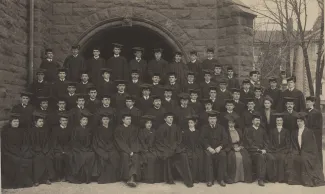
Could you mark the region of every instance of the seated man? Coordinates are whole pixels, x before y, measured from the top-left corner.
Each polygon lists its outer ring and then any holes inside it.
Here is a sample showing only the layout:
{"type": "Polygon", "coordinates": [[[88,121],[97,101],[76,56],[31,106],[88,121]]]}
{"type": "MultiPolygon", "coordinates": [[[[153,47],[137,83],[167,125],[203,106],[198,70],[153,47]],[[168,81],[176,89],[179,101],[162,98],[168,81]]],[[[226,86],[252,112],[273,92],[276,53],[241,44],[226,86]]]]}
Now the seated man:
{"type": "Polygon", "coordinates": [[[174,166],[182,178],[184,183],[188,187],[193,187],[193,182],[189,165],[189,163],[185,149],[181,147],[181,140],[182,136],[181,131],[173,122],[174,118],[174,114],[170,112],[167,112],[164,117],[166,122],[160,126],[156,131],[155,140],[155,144],[154,144],[157,149],[157,157],[162,161],[163,167],[163,171],[164,181],[170,184],[174,184],[174,180],[172,174],[172,170],[174,166]]]}
{"type": "Polygon", "coordinates": [[[208,113],[208,125],[203,126],[201,130],[201,139],[202,145],[204,149],[205,161],[206,162],[205,167],[207,186],[210,187],[214,184],[215,174],[217,170],[217,180],[222,187],[226,186],[225,181],[224,183],[226,173],[227,161],[226,153],[224,150],[227,146],[228,140],[228,136],[223,126],[217,123],[217,111],[212,111],[208,113]]]}
{"type": "Polygon", "coordinates": [[[28,92],[22,91],[20,97],[20,103],[16,105],[14,105],[11,111],[13,113],[19,113],[20,115],[20,127],[28,128],[29,127],[32,125],[32,114],[34,110],[34,107],[30,104],[30,100],[33,95],[33,94],[28,92]]]}
{"type": "Polygon", "coordinates": [[[136,181],[141,179],[140,178],[141,173],[140,170],[139,151],[138,132],[137,128],[130,124],[132,120],[130,114],[123,114],[122,117],[122,124],[118,126],[115,130],[115,134],[114,135],[117,146],[121,158],[120,165],[121,178],[123,181],[127,181],[127,185],[131,187],[137,187],[136,181]]]}
{"type": "Polygon", "coordinates": [[[252,159],[252,163],[257,176],[259,186],[264,186],[264,181],[267,179],[273,181],[276,173],[274,170],[276,163],[275,157],[270,153],[269,146],[269,140],[266,132],[260,125],[261,121],[260,114],[254,113],[252,116],[252,126],[245,129],[244,134],[244,144],[249,152],[252,159]]]}

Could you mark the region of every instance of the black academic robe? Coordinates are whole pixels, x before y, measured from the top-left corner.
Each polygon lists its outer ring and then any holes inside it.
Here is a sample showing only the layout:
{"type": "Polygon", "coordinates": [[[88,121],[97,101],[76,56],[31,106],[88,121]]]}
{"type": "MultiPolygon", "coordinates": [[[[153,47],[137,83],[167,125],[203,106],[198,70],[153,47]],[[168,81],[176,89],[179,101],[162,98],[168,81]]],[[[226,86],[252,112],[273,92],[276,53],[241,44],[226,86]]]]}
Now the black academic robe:
{"type": "Polygon", "coordinates": [[[120,170],[119,172],[120,166],[120,157],[115,144],[114,135],[114,131],[111,125],[107,128],[103,126],[99,126],[95,131],[95,133],[93,137],[92,144],[93,149],[96,154],[97,158],[97,164],[98,168],[97,168],[99,176],[97,180],[98,183],[101,184],[109,183],[118,181],[120,170]]]}
{"type": "Polygon", "coordinates": [[[254,101],[255,105],[254,109],[258,111],[259,111],[263,110],[264,106],[264,97],[260,97],[259,99],[255,97],[254,96],[254,101]]]}
{"type": "Polygon", "coordinates": [[[217,59],[212,58],[211,60],[207,59],[203,60],[202,65],[202,69],[211,70],[209,71],[214,71],[215,67],[215,66],[218,62],[217,59]]]}
{"type": "Polygon", "coordinates": [[[248,93],[247,91],[246,93],[242,88],[240,91],[240,101],[244,103],[246,106],[247,104],[247,100],[245,99],[250,98],[254,98],[254,96],[255,96],[253,91],[251,90],[253,89],[249,89],[248,93]]]}
{"type": "Polygon", "coordinates": [[[59,63],[53,60],[52,61],[48,61],[46,58],[44,61],[43,59],[40,65],[40,68],[46,70],[44,79],[49,82],[51,83],[55,81],[57,79],[58,75],[58,69],[61,67],[59,63]]]}
{"type": "Polygon", "coordinates": [[[130,71],[134,70],[138,70],[139,75],[139,79],[141,80],[145,80],[143,79],[148,76],[146,74],[147,67],[147,63],[146,61],[142,59],[138,62],[136,59],[132,59],[129,63],[129,65],[130,71]]]}
{"type": "Polygon", "coordinates": [[[224,79],[224,75],[222,73],[218,74],[215,74],[215,73],[211,75],[211,81],[213,81],[219,88],[219,84],[222,79],[224,79]]]}
{"type": "Polygon", "coordinates": [[[103,79],[100,79],[97,86],[98,95],[100,98],[105,95],[109,95],[111,96],[115,94],[117,90],[116,85],[113,81],[109,80],[111,81],[108,82],[103,79]]]}
{"type": "Polygon", "coordinates": [[[235,106],[234,110],[237,114],[241,115],[244,111],[246,109],[246,105],[240,101],[236,102],[235,100],[234,104],[235,106]]]}
{"type": "Polygon", "coordinates": [[[182,62],[174,62],[170,63],[167,67],[167,71],[168,70],[167,72],[173,72],[176,74],[176,77],[178,81],[180,84],[181,85],[182,85],[187,82],[186,81],[187,75],[189,71],[188,66],[182,62]]]}
{"type": "Polygon", "coordinates": [[[55,176],[57,180],[64,179],[68,176],[70,168],[69,163],[69,156],[68,156],[71,151],[71,138],[72,128],[68,126],[66,128],[62,128],[60,125],[53,128],[52,127],[51,138],[53,153],[53,158],[54,168],[56,176],[55,176]]]}
{"type": "Polygon", "coordinates": [[[110,113],[112,116],[110,122],[111,125],[114,126],[116,125],[117,113],[116,109],[110,106],[108,107],[104,107],[102,104],[97,110],[94,116],[94,126],[99,126],[101,118],[100,113],[110,113]]]}
{"type": "Polygon", "coordinates": [[[158,171],[157,166],[157,158],[156,149],[154,148],[155,134],[155,130],[153,129],[149,129],[143,128],[139,130],[139,136],[138,134],[140,146],[140,160],[142,172],[142,181],[148,183],[154,183],[158,181],[158,177],[156,177],[156,171],[158,171]]]}
{"type": "Polygon", "coordinates": [[[217,92],[217,98],[221,106],[221,111],[225,111],[225,100],[228,99],[232,99],[232,93],[230,91],[226,90],[224,92],[219,89],[217,92]]]}
{"type": "Polygon", "coordinates": [[[121,158],[120,163],[120,175],[122,180],[129,180],[131,176],[135,176],[136,181],[141,179],[140,162],[139,151],[140,153],[140,148],[138,136],[138,128],[132,125],[130,126],[119,125],[116,129],[114,135],[118,150],[121,158]],[[133,153],[133,155],[132,156],[129,154],[133,153]]]}
{"type": "Polygon", "coordinates": [[[67,69],[68,78],[70,81],[79,82],[82,71],[86,69],[85,61],[82,55],[79,54],[75,57],[72,55],[67,56],[65,60],[64,59],[63,67],[67,69]]]}
{"type": "Polygon", "coordinates": [[[11,111],[13,113],[19,113],[20,115],[20,120],[19,118],[20,123],[20,127],[25,128],[27,128],[31,126],[32,125],[33,117],[32,115],[34,111],[35,110],[33,106],[29,104],[24,108],[22,105],[23,104],[18,104],[14,106],[13,107],[11,111]]]}
{"type": "Polygon", "coordinates": [[[107,67],[106,62],[105,64],[105,59],[104,59],[100,57],[97,59],[96,60],[93,56],[92,58],[87,60],[86,62],[86,66],[87,70],[89,73],[90,80],[96,87],[98,84],[100,79],[101,80],[102,78],[102,74],[101,69],[107,67]]]}
{"type": "Polygon", "coordinates": [[[71,93],[71,95],[68,93],[64,95],[66,102],[66,109],[69,110],[70,110],[74,107],[76,107],[77,101],[78,97],[77,99],[77,95],[73,94],[73,96],[71,93]]]}
{"type": "Polygon", "coordinates": [[[157,109],[154,107],[150,108],[146,113],[146,115],[150,115],[155,116],[155,119],[153,121],[153,128],[157,129],[159,126],[165,122],[164,119],[164,114],[166,113],[166,109],[165,108],[161,106],[159,109],[157,109]]]}
{"type": "Polygon", "coordinates": [[[177,105],[176,101],[172,99],[168,101],[164,98],[162,101],[162,107],[163,107],[165,108],[167,112],[175,112],[175,107],[176,109],[177,105]]]}
{"type": "Polygon", "coordinates": [[[132,96],[134,96],[138,98],[138,97],[142,96],[142,92],[141,94],[142,88],[139,86],[143,83],[142,82],[141,83],[139,79],[136,83],[133,83],[132,79],[128,84],[126,88],[127,93],[132,96]]]}
{"type": "Polygon", "coordinates": [[[52,158],[52,153],[50,137],[50,129],[47,127],[35,127],[35,126],[30,128],[28,132],[29,134],[28,139],[33,155],[33,177],[34,183],[44,183],[48,180],[53,180],[55,177],[55,173],[52,158]]]}
{"type": "Polygon", "coordinates": [[[191,83],[188,82],[184,83],[183,88],[183,92],[188,93],[191,91],[189,90],[196,90],[200,89],[199,85],[196,83],[195,82],[190,84],[191,83]]]}
{"type": "Polygon", "coordinates": [[[229,128],[227,126],[226,130],[228,137],[228,142],[227,147],[225,150],[227,154],[227,177],[231,182],[235,182],[236,177],[237,165],[236,166],[237,162],[236,151],[233,149],[237,147],[242,147],[239,152],[241,156],[243,165],[244,178],[244,182],[250,183],[253,181],[252,174],[252,162],[249,154],[247,150],[244,146],[244,142],[242,130],[237,128],[235,128],[236,132],[237,132],[239,137],[239,141],[234,141],[231,136],[229,128]]]}
{"type": "MultiPolygon", "coordinates": [[[[84,94],[88,94],[89,90],[89,86],[93,85],[94,84],[88,81],[87,83],[83,83],[81,82],[77,84],[76,89],[76,93],[84,94]]],[[[100,92],[100,90],[96,90],[99,92],[100,92]]]]}
{"type": "Polygon", "coordinates": [[[297,118],[294,116],[298,113],[294,111],[290,114],[287,110],[283,112],[284,116],[283,118],[284,124],[283,122],[283,127],[289,130],[290,131],[292,131],[298,128],[297,122],[297,118]]]}
{"type": "Polygon", "coordinates": [[[192,131],[186,128],[182,132],[182,145],[184,146],[188,158],[192,176],[194,182],[202,182],[205,180],[204,167],[204,154],[200,139],[200,131],[198,130],[192,131]]]}
{"type": "Polygon", "coordinates": [[[251,126],[245,129],[244,134],[244,144],[245,148],[249,151],[252,161],[253,167],[255,168],[256,176],[258,180],[263,180],[263,182],[266,178],[270,181],[275,181],[276,177],[276,161],[275,157],[271,154],[270,145],[269,139],[265,130],[261,127],[257,129],[251,126]],[[262,154],[260,150],[266,150],[266,154],[262,154]]]}
{"type": "Polygon", "coordinates": [[[238,78],[234,77],[231,78],[227,77],[226,78],[228,82],[228,85],[227,86],[228,90],[232,90],[230,89],[234,88],[240,89],[240,84],[238,78]]]}
{"type": "Polygon", "coordinates": [[[68,81],[65,79],[64,81],[58,80],[60,79],[55,79],[55,81],[52,85],[52,96],[57,98],[60,97],[65,97],[66,93],[68,92],[67,87],[68,89],[68,81]]]}
{"type": "Polygon", "coordinates": [[[169,125],[167,123],[163,123],[156,131],[155,136],[155,147],[157,150],[157,155],[160,162],[162,166],[162,173],[164,181],[168,183],[173,183],[174,181],[172,171],[173,167],[175,167],[181,176],[186,186],[193,186],[193,181],[185,148],[181,146],[182,140],[182,132],[175,124],[169,125]]]}
{"type": "Polygon", "coordinates": [[[112,96],[112,103],[113,107],[117,109],[117,110],[121,110],[121,109],[125,108],[126,98],[129,94],[125,93],[127,92],[122,93],[118,93],[118,92],[112,96]]]}
{"type": "Polygon", "coordinates": [[[264,128],[268,135],[270,134],[271,129],[275,128],[276,126],[276,118],[273,114],[277,112],[273,110],[270,111],[269,121],[267,118],[266,114],[265,109],[263,109],[260,111],[261,115],[261,124],[264,128]]]}
{"type": "Polygon", "coordinates": [[[137,126],[137,127],[140,126],[140,122],[142,114],[142,111],[139,109],[135,107],[130,108],[126,107],[124,108],[118,112],[118,117],[117,119],[118,123],[116,124],[122,124],[122,116],[125,114],[130,114],[131,116],[132,121],[132,125],[137,126]]]}
{"type": "Polygon", "coordinates": [[[51,93],[52,84],[46,81],[39,82],[36,80],[30,85],[29,90],[32,94],[33,92],[33,96],[32,100],[34,105],[37,105],[37,97],[44,96],[49,96],[53,95],[51,93]]]}
{"type": "Polygon", "coordinates": [[[222,112],[223,111],[224,103],[222,105],[222,103],[218,98],[217,96],[215,100],[212,100],[210,97],[210,99],[212,102],[212,109],[217,111],[222,112]]]}
{"type": "Polygon", "coordinates": [[[184,107],[180,106],[178,106],[175,110],[175,121],[174,121],[179,127],[183,128],[187,126],[188,126],[186,117],[196,115],[196,114],[193,108],[189,106],[184,107]]]}
{"type": "Polygon", "coordinates": [[[14,188],[33,187],[32,157],[32,153],[30,148],[28,144],[28,131],[24,128],[13,128],[8,125],[3,127],[1,135],[1,162],[2,188],[14,188]]]}
{"type": "Polygon", "coordinates": [[[305,111],[306,106],[304,94],[299,90],[295,88],[293,91],[289,91],[289,89],[287,89],[281,93],[280,102],[278,106],[278,110],[280,111],[284,111],[285,109],[285,101],[286,103],[285,97],[288,97],[295,98],[294,103],[295,104],[294,109],[297,112],[301,112],[305,111]]]}
{"type": "Polygon", "coordinates": [[[92,99],[87,99],[86,103],[85,104],[85,108],[89,110],[92,114],[95,114],[96,113],[98,108],[101,106],[101,102],[100,100],[96,98],[97,99],[91,100],[92,99]]]}
{"type": "Polygon", "coordinates": [[[203,126],[201,130],[200,140],[204,151],[205,159],[205,165],[206,181],[208,182],[212,182],[213,184],[215,177],[215,173],[213,172],[217,171],[217,175],[216,179],[219,181],[224,181],[226,177],[227,160],[226,155],[225,148],[227,147],[228,141],[228,136],[223,126],[219,124],[217,124],[213,127],[208,124],[208,125],[203,126]],[[207,150],[210,146],[213,149],[215,149],[220,146],[222,147],[222,148],[219,153],[212,154],[207,150]]]}
{"type": "MultiPolygon", "coordinates": [[[[149,61],[147,69],[147,72],[149,76],[149,78],[147,78],[147,81],[150,83],[154,74],[159,72],[161,80],[162,79],[164,79],[166,75],[163,74],[165,73],[164,71],[168,65],[168,62],[166,60],[162,59],[158,60],[158,61],[155,59],[149,61]]],[[[163,82],[168,80],[162,80],[163,82]]]]}
{"type": "Polygon", "coordinates": [[[55,111],[51,111],[50,115],[48,115],[49,126],[52,128],[57,126],[61,123],[59,123],[60,116],[58,115],[62,113],[67,114],[69,114],[69,111],[65,110],[53,110],[55,111]]]}
{"type": "Polygon", "coordinates": [[[151,93],[151,95],[155,95],[158,96],[163,97],[164,93],[163,85],[158,84],[154,85],[156,84],[152,84],[151,93]]]}
{"type": "Polygon", "coordinates": [[[95,168],[95,158],[96,160],[95,154],[92,148],[92,130],[88,126],[84,126],[84,127],[79,124],[73,128],[72,132],[71,141],[71,147],[72,149],[69,155],[69,165],[71,169],[71,172],[67,179],[72,183],[90,183],[93,176],[98,176],[97,168],[95,168]]]}
{"type": "Polygon", "coordinates": [[[202,110],[199,114],[199,125],[200,127],[204,126],[208,124],[208,118],[209,116],[207,111],[206,110],[202,110]]]}
{"type": "Polygon", "coordinates": [[[314,133],[309,129],[305,127],[301,139],[301,146],[299,145],[298,140],[298,129],[295,129],[291,134],[291,153],[288,159],[288,185],[302,185],[310,187],[321,186],[325,185],[323,172],[318,155],[318,150],[314,133]]]}
{"type": "Polygon", "coordinates": [[[112,69],[112,72],[111,77],[113,81],[118,80],[130,80],[130,71],[129,66],[125,57],[122,56],[116,57],[113,56],[107,60],[107,64],[108,68],[112,69]]]}
{"type": "Polygon", "coordinates": [[[203,81],[203,83],[202,81],[199,85],[201,91],[201,95],[200,95],[202,99],[207,98],[211,97],[210,96],[209,94],[210,90],[210,87],[215,85],[215,83],[211,81],[208,83],[207,83],[203,81]]]}
{"type": "Polygon", "coordinates": [[[201,82],[202,78],[202,71],[201,64],[197,59],[194,63],[192,62],[188,62],[187,65],[189,71],[194,73],[195,77],[196,80],[200,80],[201,82]]]}
{"type": "Polygon", "coordinates": [[[143,97],[138,98],[136,102],[136,107],[140,109],[141,111],[145,113],[146,112],[153,106],[153,100],[150,96],[147,100],[142,96],[143,97]]]}
{"type": "Polygon", "coordinates": [[[308,128],[309,129],[313,131],[315,136],[317,146],[319,155],[319,159],[321,160],[321,164],[323,164],[322,145],[322,138],[323,132],[322,134],[323,126],[323,119],[322,114],[319,110],[315,109],[311,109],[313,110],[307,111],[308,115],[307,116],[307,121],[306,125],[308,128]]]}
{"type": "Polygon", "coordinates": [[[178,99],[178,93],[179,95],[182,91],[182,87],[181,87],[182,85],[178,82],[177,82],[173,84],[170,84],[169,82],[164,86],[171,88],[172,90],[172,98],[174,99],[178,99]]]}
{"type": "Polygon", "coordinates": [[[284,128],[282,128],[280,132],[279,132],[277,128],[272,128],[270,131],[269,135],[270,143],[270,147],[271,153],[275,156],[277,165],[277,176],[276,181],[279,182],[285,182],[287,177],[286,176],[286,160],[288,153],[289,153],[291,144],[290,143],[290,131],[284,128]]]}
{"type": "Polygon", "coordinates": [[[238,114],[235,112],[234,111],[230,113],[226,111],[219,114],[221,115],[218,117],[218,121],[226,130],[228,127],[228,119],[226,119],[226,117],[231,116],[238,118],[235,121],[236,126],[235,127],[239,129],[237,130],[241,130],[245,127],[244,126],[241,119],[240,118],[239,114],[238,114]]]}
{"type": "Polygon", "coordinates": [[[266,89],[263,94],[264,96],[264,97],[268,95],[269,96],[272,98],[273,102],[271,107],[273,110],[277,110],[279,101],[280,101],[281,94],[281,90],[277,88],[273,89],[271,89],[270,87],[266,89]]]}
{"type": "Polygon", "coordinates": [[[258,113],[260,112],[254,110],[252,111],[246,110],[242,113],[241,117],[243,126],[245,127],[244,130],[246,127],[250,127],[252,124],[252,122],[253,114],[258,113]]]}
{"type": "MultiPolygon", "coordinates": [[[[79,107],[75,107],[69,110],[69,122],[72,126],[73,127],[78,126],[80,125],[80,121],[82,117],[81,114],[82,111],[84,110],[90,112],[89,110],[85,108],[81,109],[79,107]]],[[[92,119],[91,117],[88,121],[88,123],[90,123],[92,119]]]]}
{"type": "Polygon", "coordinates": [[[188,106],[192,107],[195,113],[198,114],[204,109],[202,104],[197,100],[196,102],[191,102],[193,101],[189,100],[188,106]]]}

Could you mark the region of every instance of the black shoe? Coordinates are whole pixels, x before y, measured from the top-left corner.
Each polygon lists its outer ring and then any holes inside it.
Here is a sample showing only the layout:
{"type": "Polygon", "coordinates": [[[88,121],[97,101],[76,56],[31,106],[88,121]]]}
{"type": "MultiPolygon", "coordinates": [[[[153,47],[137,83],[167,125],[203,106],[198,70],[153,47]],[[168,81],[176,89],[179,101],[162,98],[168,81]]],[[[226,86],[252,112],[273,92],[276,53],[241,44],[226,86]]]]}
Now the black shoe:
{"type": "Polygon", "coordinates": [[[220,186],[225,187],[226,185],[226,184],[223,180],[219,182],[220,186]]]}
{"type": "Polygon", "coordinates": [[[37,182],[35,183],[34,184],[35,187],[39,186],[39,183],[37,182]]]}
{"type": "Polygon", "coordinates": [[[135,182],[130,180],[130,181],[127,182],[127,185],[131,187],[136,187],[137,185],[135,182]]]}
{"type": "Polygon", "coordinates": [[[185,185],[189,188],[191,188],[195,185],[191,184],[187,184],[185,185]]]}
{"type": "Polygon", "coordinates": [[[208,182],[207,185],[209,187],[210,187],[214,184],[212,182],[208,182]]]}
{"type": "Polygon", "coordinates": [[[265,185],[263,180],[258,180],[258,185],[264,187],[265,185]]]}
{"type": "Polygon", "coordinates": [[[47,185],[51,185],[51,181],[49,180],[47,180],[46,183],[47,185]]]}
{"type": "Polygon", "coordinates": [[[227,179],[226,182],[228,184],[233,184],[235,182],[233,180],[229,179],[227,179]]]}
{"type": "Polygon", "coordinates": [[[167,184],[175,184],[175,182],[173,181],[167,181],[167,184]]]}

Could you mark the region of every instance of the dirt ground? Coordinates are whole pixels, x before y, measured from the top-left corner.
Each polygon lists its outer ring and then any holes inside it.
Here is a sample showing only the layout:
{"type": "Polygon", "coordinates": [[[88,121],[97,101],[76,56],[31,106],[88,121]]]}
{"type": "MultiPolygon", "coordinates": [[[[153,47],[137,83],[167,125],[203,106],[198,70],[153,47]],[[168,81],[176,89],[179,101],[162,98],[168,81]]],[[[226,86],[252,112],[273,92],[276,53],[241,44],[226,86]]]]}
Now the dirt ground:
{"type": "MultiPolygon", "coordinates": [[[[123,183],[104,184],[102,185],[96,183],[86,184],[53,183],[52,185],[41,185],[36,187],[12,190],[2,190],[2,194],[108,194],[130,194],[128,193],[137,194],[286,194],[325,194],[325,187],[310,188],[301,186],[290,186],[286,184],[272,183],[267,184],[264,188],[258,186],[256,182],[251,184],[243,183],[228,185],[224,188],[216,184],[212,187],[208,187],[203,183],[195,184],[194,188],[188,188],[180,182],[178,182],[174,185],[168,185],[163,183],[151,184],[140,183],[137,188],[129,188],[123,183]]],[[[323,156],[325,162],[325,150],[323,150],[323,156]]],[[[325,164],[324,166],[324,175],[325,173],[325,164]]]]}

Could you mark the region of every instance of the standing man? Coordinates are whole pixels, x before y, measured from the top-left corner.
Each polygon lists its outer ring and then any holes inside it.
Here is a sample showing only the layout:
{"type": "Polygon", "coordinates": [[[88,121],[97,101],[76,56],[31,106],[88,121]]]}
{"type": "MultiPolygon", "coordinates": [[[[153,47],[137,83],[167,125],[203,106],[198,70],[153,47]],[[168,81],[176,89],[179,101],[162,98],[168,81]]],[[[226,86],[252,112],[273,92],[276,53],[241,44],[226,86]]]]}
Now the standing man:
{"type": "Polygon", "coordinates": [[[279,100],[280,100],[281,92],[282,91],[278,88],[277,87],[277,81],[275,77],[271,77],[270,79],[269,77],[269,84],[270,86],[265,90],[263,94],[265,95],[263,96],[270,96],[272,99],[273,100],[272,109],[275,110],[277,109],[279,100]]]}
{"type": "Polygon", "coordinates": [[[228,82],[228,89],[230,89],[235,88],[240,89],[240,85],[239,81],[237,77],[235,77],[235,73],[234,72],[233,67],[229,66],[227,68],[227,74],[226,78],[228,82]]]}
{"type": "MultiPolygon", "coordinates": [[[[146,61],[142,59],[142,54],[143,56],[144,49],[140,47],[135,47],[133,48],[132,48],[134,52],[135,58],[130,61],[129,66],[131,71],[134,72],[138,72],[140,80],[142,81],[146,76],[147,78],[146,73],[147,63],[146,61]]],[[[137,95],[139,95],[138,93],[137,95]]]]}
{"type": "Polygon", "coordinates": [[[188,63],[187,64],[189,71],[195,73],[194,75],[196,79],[201,81],[202,80],[201,75],[202,77],[201,72],[201,65],[197,58],[198,58],[197,55],[197,50],[196,52],[195,50],[190,52],[190,62],[188,63]]]}
{"type": "MultiPolygon", "coordinates": [[[[157,49],[154,49],[154,53],[155,59],[151,60],[148,64],[147,71],[147,73],[149,77],[147,81],[148,81],[148,83],[152,82],[149,80],[154,77],[154,76],[159,74],[160,76],[160,78],[165,78],[166,75],[163,74],[165,69],[168,65],[168,62],[162,58],[162,55],[163,49],[159,48],[155,48],[157,49]]],[[[166,80],[162,80],[163,83],[166,80]]]]}
{"type": "Polygon", "coordinates": [[[250,98],[254,98],[254,91],[253,93],[254,86],[252,89],[251,86],[250,80],[246,79],[244,80],[243,80],[242,84],[242,88],[240,92],[240,101],[244,103],[245,104],[247,103],[246,99],[250,98]]]}
{"type": "Polygon", "coordinates": [[[51,83],[55,81],[57,77],[57,70],[61,67],[59,63],[53,60],[54,55],[53,54],[53,50],[51,49],[45,49],[46,59],[41,62],[40,67],[41,69],[45,69],[45,77],[46,81],[50,82],[51,83]]]}
{"type": "Polygon", "coordinates": [[[174,58],[174,62],[173,62],[168,65],[167,72],[174,72],[181,86],[185,83],[186,83],[186,79],[188,71],[189,71],[188,66],[181,61],[182,59],[182,53],[178,51],[178,52],[175,53],[174,58]]]}
{"type": "Polygon", "coordinates": [[[67,57],[64,62],[63,67],[67,69],[68,75],[68,80],[76,82],[79,82],[80,76],[82,72],[85,68],[85,62],[84,58],[80,55],[79,54],[80,45],[73,45],[71,48],[72,54],[67,57]]]}
{"type": "Polygon", "coordinates": [[[250,77],[250,88],[252,89],[257,86],[258,86],[258,76],[259,72],[255,70],[253,71],[252,71],[249,73],[250,77]]]}
{"type": "Polygon", "coordinates": [[[112,56],[109,60],[108,58],[107,64],[110,69],[112,69],[112,79],[113,81],[120,80],[129,80],[130,73],[128,64],[126,58],[122,56],[120,56],[121,50],[123,46],[123,45],[117,43],[113,43],[113,52],[114,56],[112,56]]]}
{"type": "Polygon", "coordinates": [[[215,65],[219,62],[215,59],[214,58],[214,49],[212,48],[208,48],[207,51],[207,59],[205,59],[202,63],[202,69],[207,69],[213,72],[215,67],[215,65]]]}
{"type": "Polygon", "coordinates": [[[98,47],[95,47],[93,50],[93,56],[91,59],[87,60],[86,65],[87,65],[87,69],[89,73],[91,81],[95,86],[97,86],[99,81],[101,77],[101,69],[105,67],[105,59],[101,58],[100,55],[100,51],[98,47]]]}

